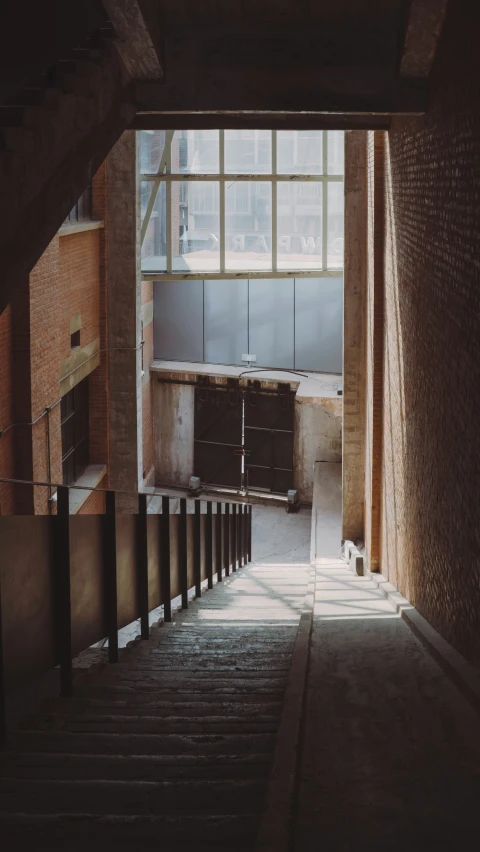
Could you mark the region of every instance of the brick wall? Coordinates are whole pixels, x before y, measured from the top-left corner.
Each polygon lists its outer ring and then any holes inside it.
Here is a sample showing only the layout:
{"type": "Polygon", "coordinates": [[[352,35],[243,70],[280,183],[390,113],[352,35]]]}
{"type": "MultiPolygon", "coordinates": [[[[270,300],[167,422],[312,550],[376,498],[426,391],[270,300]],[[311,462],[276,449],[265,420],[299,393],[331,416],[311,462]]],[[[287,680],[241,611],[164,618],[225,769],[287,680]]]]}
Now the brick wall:
{"type": "Polygon", "coordinates": [[[386,145],[386,257],[384,430],[381,568],[439,632],[473,662],[480,663],[480,418],[480,284],[480,64],[478,60],[479,7],[462,0],[449,4],[444,31],[431,78],[429,111],[423,119],[394,118],[386,145]]]}
{"type": "MultiPolygon", "coordinates": [[[[71,356],[70,319],[81,313],[80,347],[98,340],[100,350],[106,349],[105,251],[103,228],[73,233],[63,230],[56,235],[32,271],[21,292],[17,294],[11,307],[0,316],[0,430],[13,423],[17,424],[0,438],[0,476],[12,476],[29,480],[62,482],[60,408],[62,363],[71,356]]],[[[108,427],[108,399],[106,353],[100,352],[101,364],[88,376],[90,401],[90,460],[92,464],[109,464],[108,427]]],[[[56,509],[49,504],[50,489],[43,487],[32,489],[21,485],[13,489],[0,485],[0,513],[47,513],[56,509]]],[[[93,215],[101,220],[105,210],[105,168],[101,167],[93,182],[93,215]]],[[[81,511],[99,511],[103,497],[92,495],[81,511]]],[[[107,476],[102,486],[109,486],[107,476]]]]}
{"type": "MultiPolygon", "coordinates": [[[[153,394],[152,383],[149,370],[150,365],[153,360],[153,321],[143,325],[143,363],[144,377],[142,391],[142,425],[143,475],[148,484],[153,484],[154,478],[155,450],[153,432],[153,394]]],[[[143,281],[142,286],[142,306],[151,304],[153,299],[153,281],[143,281]]]]}
{"type": "Polygon", "coordinates": [[[365,489],[365,542],[367,563],[370,570],[374,571],[379,569],[382,466],[383,370],[384,302],[384,157],[385,135],[382,131],[368,132],[368,235],[366,336],[367,358],[366,386],[365,489]]]}
{"type": "MultiPolygon", "coordinates": [[[[12,325],[11,310],[10,305],[0,316],[0,430],[8,430],[0,438],[0,477],[14,478],[14,430],[8,428],[13,422],[12,387],[12,367],[11,363],[12,345],[12,325]]],[[[14,490],[12,486],[0,482],[0,516],[14,513],[14,490]]]]}

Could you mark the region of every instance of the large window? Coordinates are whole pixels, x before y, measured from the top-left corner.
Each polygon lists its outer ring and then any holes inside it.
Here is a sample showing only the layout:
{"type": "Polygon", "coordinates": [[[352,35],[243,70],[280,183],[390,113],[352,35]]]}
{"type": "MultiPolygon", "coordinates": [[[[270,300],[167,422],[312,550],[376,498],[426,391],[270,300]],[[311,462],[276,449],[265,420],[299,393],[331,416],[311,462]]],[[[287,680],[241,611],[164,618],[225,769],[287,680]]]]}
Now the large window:
{"type": "Polygon", "coordinates": [[[64,395],[61,401],[61,427],[63,483],[69,485],[77,481],[88,465],[89,461],[89,409],[88,378],[80,382],[70,391],[64,395]]]}
{"type": "Polygon", "coordinates": [[[142,271],[147,274],[170,273],[222,276],[230,274],[297,272],[305,275],[319,273],[340,275],[343,268],[343,211],[344,135],[342,131],[185,130],[181,131],[140,131],[142,271]]]}

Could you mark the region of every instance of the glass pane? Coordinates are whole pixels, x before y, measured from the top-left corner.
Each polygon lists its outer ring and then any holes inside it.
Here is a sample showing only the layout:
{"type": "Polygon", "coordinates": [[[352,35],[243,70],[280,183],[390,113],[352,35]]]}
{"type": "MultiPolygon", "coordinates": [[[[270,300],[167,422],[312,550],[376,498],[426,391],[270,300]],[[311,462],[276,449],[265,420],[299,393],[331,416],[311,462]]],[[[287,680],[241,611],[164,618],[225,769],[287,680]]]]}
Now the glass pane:
{"type": "Polygon", "coordinates": [[[327,267],[330,269],[343,269],[344,245],[344,186],[343,182],[333,182],[328,184],[328,193],[327,238],[327,267]]]}
{"type": "Polygon", "coordinates": [[[272,163],[271,152],[271,130],[225,130],[225,174],[271,174],[272,163]]]}
{"type": "Polygon", "coordinates": [[[144,130],[139,132],[140,140],[140,169],[141,173],[158,173],[161,159],[164,151],[166,130],[144,130]]]}
{"type": "Polygon", "coordinates": [[[219,130],[181,130],[174,133],[172,144],[171,172],[175,174],[181,173],[188,174],[207,174],[219,172],[219,130]]]}
{"type": "Polygon", "coordinates": [[[156,193],[153,209],[141,248],[141,265],[142,271],[148,272],[165,271],[167,267],[166,250],[166,186],[164,182],[157,184],[150,182],[142,182],[141,189],[141,199],[142,221],[145,215],[146,208],[152,192],[156,193]]]}
{"type": "Polygon", "coordinates": [[[220,271],[219,239],[219,183],[215,181],[192,181],[186,182],[172,181],[172,270],[189,272],[220,271]]]}
{"type": "Polygon", "coordinates": [[[344,175],[344,131],[327,131],[327,144],[328,166],[327,170],[328,174],[339,175],[344,175]]]}
{"type": "Polygon", "coordinates": [[[247,181],[226,181],[225,193],[226,222],[225,239],[225,258],[227,270],[272,270],[272,217],[271,186],[269,182],[247,181]]]}
{"type": "Polygon", "coordinates": [[[323,188],[321,182],[279,182],[277,192],[277,261],[279,270],[309,270],[322,268],[322,194],[323,188]]]}
{"type": "Polygon", "coordinates": [[[323,131],[277,131],[277,173],[282,174],[310,174],[315,175],[323,173],[322,145],[323,131]]]}
{"type": "Polygon", "coordinates": [[[203,362],[203,280],[156,281],[154,285],[154,357],[159,359],[203,362]]]}

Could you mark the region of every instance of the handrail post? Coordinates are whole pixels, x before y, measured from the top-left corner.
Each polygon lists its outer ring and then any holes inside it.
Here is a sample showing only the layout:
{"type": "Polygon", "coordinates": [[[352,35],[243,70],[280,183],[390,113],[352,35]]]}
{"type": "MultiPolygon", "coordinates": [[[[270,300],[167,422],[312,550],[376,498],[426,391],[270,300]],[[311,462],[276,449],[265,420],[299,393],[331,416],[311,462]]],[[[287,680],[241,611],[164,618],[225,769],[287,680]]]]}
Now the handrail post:
{"type": "Polygon", "coordinates": [[[248,535],[248,561],[251,562],[252,560],[252,506],[250,503],[249,508],[249,512],[248,535]]]}
{"type": "Polygon", "coordinates": [[[245,504],[244,509],[244,525],[243,530],[244,536],[243,547],[244,561],[244,565],[248,564],[248,525],[249,519],[248,510],[248,506],[249,505],[245,504]]]}
{"type": "Polygon", "coordinates": [[[226,577],[230,575],[230,504],[226,502],[225,507],[224,534],[224,559],[226,577]]]}
{"type": "Polygon", "coordinates": [[[187,513],[186,498],[180,498],[180,505],[179,541],[179,564],[180,584],[182,603],[182,609],[188,609],[188,588],[187,565],[187,513]]]}
{"type": "Polygon", "coordinates": [[[195,502],[194,525],[194,567],[195,589],[196,597],[201,597],[201,516],[201,502],[197,499],[195,502]]]}
{"type": "Polygon", "coordinates": [[[107,630],[109,663],[118,663],[118,625],[117,602],[117,565],[116,542],[116,493],[110,489],[105,496],[104,537],[104,564],[106,595],[106,622],[107,630]]]}
{"type": "Polygon", "coordinates": [[[161,583],[161,587],[164,599],[163,603],[164,607],[164,622],[171,622],[171,587],[170,564],[170,512],[169,507],[170,501],[168,496],[162,496],[162,513],[160,517],[161,533],[161,557],[160,561],[161,583]]]}
{"type": "Polygon", "coordinates": [[[141,627],[141,639],[145,640],[149,639],[149,612],[148,593],[149,589],[148,576],[148,549],[147,526],[147,493],[138,493],[138,500],[137,531],[137,550],[136,554],[137,568],[137,583],[139,599],[139,603],[141,627]]]}
{"type": "Polygon", "coordinates": [[[222,507],[222,503],[217,501],[216,530],[216,558],[217,578],[217,582],[222,582],[222,507]]]}
{"type": "Polygon", "coordinates": [[[72,654],[71,605],[70,549],[70,525],[69,502],[69,488],[61,485],[57,490],[57,516],[58,576],[57,580],[58,600],[59,649],[60,671],[60,687],[62,696],[69,696],[72,692],[73,677],[72,654]]]}
{"type": "Polygon", "coordinates": [[[1,576],[0,578],[0,748],[2,748],[6,745],[7,733],[6,706],[5,675],[4,657],[3,650],[4,646],[3,639],[2,608],[1,585],[1,576]]]}
{"type": "Polygon", "coordinates": [[[244,564],[243,557],[243,522],[244,518],[243,511],[243,504],[239,504],[239,518],[238,541],[238,561],[239,569],[244,564]]]}
{"type": "Polygon", "coordinates": [[[232,503],[232,535],[231,539],[232,555],[232,569],[235,573],[237,569],[237,507],[236,503],[232,503]]]}
{"type": "Polygon", "coordinates": [[[213,589],[213,525],[212,502],[208,500],[207,505],[207,517],[205,533],[206,535],[206,565],[208,589],[213,589]]]}

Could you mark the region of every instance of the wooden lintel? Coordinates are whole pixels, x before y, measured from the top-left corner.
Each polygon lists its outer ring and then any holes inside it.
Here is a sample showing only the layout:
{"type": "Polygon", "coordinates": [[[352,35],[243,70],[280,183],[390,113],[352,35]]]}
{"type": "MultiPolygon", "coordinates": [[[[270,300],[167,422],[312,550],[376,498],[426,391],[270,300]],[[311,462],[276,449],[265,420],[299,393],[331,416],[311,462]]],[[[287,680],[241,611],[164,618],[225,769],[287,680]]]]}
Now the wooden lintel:
{"type": "Polygon", "coordinates": [[[261,75],[248,73],[205,75],[199,68],[186,75],[170,75],[171,83],[140,82],[134,83],[134,101],[139,113],[158,112],[193,113],[207,112],[230,113],[258,112],[269,113],[307,113],[319,115],[361,115],[422,114],[426,111],[426,87],[423,80],[388,81],[382,76],[378,78],[376,87],[370,80],[367,86],[346,68],[343,76],[337,72],[330,80],[327,68],[319,80],[317,76],[261,75]]]}
{"type": "Polygon", "coordinates": [[[340,130],[388,130],[390,123],[390,117],[386,115],[368,115],[342,114],[330,115],[311,113],[307,114],[297,113],[213,113],[185,113],[158,112],[154,113],[137,113],[130,127],[135,130],[200,129],[253,129],[286,130],[300,130],[304,129],[315,130],[333,129],[340,130]]]}

